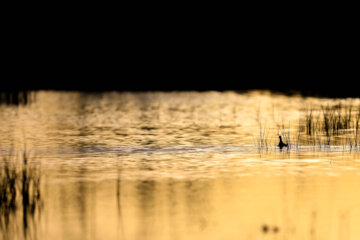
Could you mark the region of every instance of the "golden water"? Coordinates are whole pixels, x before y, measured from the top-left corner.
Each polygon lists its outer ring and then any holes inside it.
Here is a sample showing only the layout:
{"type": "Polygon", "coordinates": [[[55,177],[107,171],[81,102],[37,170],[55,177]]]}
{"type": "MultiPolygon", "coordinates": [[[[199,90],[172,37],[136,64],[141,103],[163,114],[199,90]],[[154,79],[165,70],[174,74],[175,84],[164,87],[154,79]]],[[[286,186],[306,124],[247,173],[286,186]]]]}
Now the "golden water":
{"type": "Polygon", "coordinates": [[[305,109],[331,103],[337,103],[359,105],[359,99],[340,99],[308,98],[255,91],[246,93],[224,92],[175,92],[123,93],[111,92],[99,94],[42,91],[34,93],[31,104],[18,106],[0,105],[0,154],[5,157],[11,152],[20,154],[25,147],[30,153],[31,163],[41,167],[41,208],[25,219],[20,204],[6,224],[0,221],[0,239],[75,239],[183,240],[295,239],[354,240],[360,237],[360,154],[343,146],[321,149],[305,145],[298,149],[280,150],[276,148],[279,131],[278,126],[283,125],[291,132],[297,132],[305,109]],[[260,150],[255,146],[260,126],[267,131],[270,144],[268,151],[260,150]]]}

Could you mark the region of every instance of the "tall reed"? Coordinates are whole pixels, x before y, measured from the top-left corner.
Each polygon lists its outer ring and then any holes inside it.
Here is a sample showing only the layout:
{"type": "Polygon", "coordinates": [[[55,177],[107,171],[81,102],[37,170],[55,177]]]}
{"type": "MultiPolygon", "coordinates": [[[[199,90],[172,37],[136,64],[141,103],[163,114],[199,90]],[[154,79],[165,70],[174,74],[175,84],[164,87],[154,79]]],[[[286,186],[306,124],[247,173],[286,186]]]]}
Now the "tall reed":
{"type": "Polygon", "coordinates": [[[269,139],[268,140],[269,133],[268,129],[265,128],[267,127],[263,127],[262,124],[260,124],[260,128],[259,135],[257,135],[256,141],[256,145],[259,151],[260,150],[268,150],[270,146],[269,139]]]}
{"type": "Polygon", "coordinates": [[[359,123],[360,107],[355,112],[353,104],[346,105],[339,103],[331,105],[330,104],[322,105],[319,110],[311,108],[306,111],[304,119],[305,131],[311,141],[312,142],[320,146],[323,145],[327,146],[340,144],[337,139],[346,138],[346,141],[342,140],[341,144],[346,145],[352,148],[354,147],[357,148],[359,144],[359,123]],[[351,133],[352,137],[348,136],[349,131],[351,133]]]}

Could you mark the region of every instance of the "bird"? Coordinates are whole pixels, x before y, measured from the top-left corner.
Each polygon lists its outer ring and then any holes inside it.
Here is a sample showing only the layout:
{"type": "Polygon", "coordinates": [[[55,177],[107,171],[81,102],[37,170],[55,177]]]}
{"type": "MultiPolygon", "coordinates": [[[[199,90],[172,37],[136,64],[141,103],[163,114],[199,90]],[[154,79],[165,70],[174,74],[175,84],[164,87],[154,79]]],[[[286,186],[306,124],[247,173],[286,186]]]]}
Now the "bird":
{"type": "Polygon", "coordinates": [[[282,138],[280,135],[279,138],[280,140],[278,145],[280,148],[281,149],[284,147],[288,147],[288,144],[283,143],[282,138]]]}

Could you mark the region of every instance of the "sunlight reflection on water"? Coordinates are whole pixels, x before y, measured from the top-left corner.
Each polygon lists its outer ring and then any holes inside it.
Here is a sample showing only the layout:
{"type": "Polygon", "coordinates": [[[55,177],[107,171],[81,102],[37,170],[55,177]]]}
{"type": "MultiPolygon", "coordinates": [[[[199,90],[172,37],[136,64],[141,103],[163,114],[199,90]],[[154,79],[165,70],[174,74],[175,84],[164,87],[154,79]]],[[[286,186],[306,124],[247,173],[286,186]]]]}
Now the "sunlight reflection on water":
{"type": "Polygon", "coordinates": [[[354,227],[360,223],[360,195],[357,190],[360,186],[360,154],[352,148],[340,144],[320,148],[308,142],[300,146],[280,151],[276,146],[278,142],[279,126],[283,124],[295,137],[307,106],[318,107],[324,104],[337,103],[359,105],[359,99],[347,99],[337,100],[284,95],[253,91],[246,93],[224,92],[158,92],[122,93],[112,92],[95,94],[75,92],[36,92],[32,104],[16,106],[0,105],[0,154],[6,157],[11,151],[20,154],[25,147],[32,156],[31,161],[41,165],[43,209],[31,226],[18,231],[8,227],[10,222],[22,229],[21,212],[15,211],[13,218],[0,220],[0,239],[152,239],[269,239],[270,235],[275,239],[359,239],[360,230],[354,227]],[[259,149],[256,144],[260,126],[268,131],[269,149],[259,149]],[[24,231],[32,233],[25,236],[24,231]]]}

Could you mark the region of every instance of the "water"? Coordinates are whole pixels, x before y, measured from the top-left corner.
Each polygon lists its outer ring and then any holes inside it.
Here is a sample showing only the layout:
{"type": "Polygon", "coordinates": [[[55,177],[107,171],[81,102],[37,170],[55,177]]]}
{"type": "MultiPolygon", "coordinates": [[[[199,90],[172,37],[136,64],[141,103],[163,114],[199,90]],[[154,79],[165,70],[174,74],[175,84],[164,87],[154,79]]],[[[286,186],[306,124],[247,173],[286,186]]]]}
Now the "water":
{"type": "MultiPolygon", "coordinates": [[[[33,100],[25,105],[0,105],[0,165],[4,169],[10,158],[14,169],[28,168],[26,176],[30,179],[40,179],[40,187],[31,184],[30,191],[37,188],[41,194],[25,206],[19,191],[16,208],[3,207],[0,218],[0,239],[128,239],[132,240],[191,239],[247,239],[358,239],[360,235],[360,192],[360,153],[339,140],[330,146],[321,148],[303,140],[301,146],[280,151],[276,146],[282,124],[295,140],[296,133],[301,131],[301,138],[306,139],[303,120],[307,108],[318,108],[325,104],[345,104],[359,105],[359,99],[339,99],[309,98],[254,91],[246,93],[224,92],[163,92],[123,93],[112,92],[97,94],[70,92],[39,91],[33,94],[33,100]],[[267,131],[268,149],[259,149],[257,145],[260,127],[267,131]],[[30,160],[24,164],[21,158],[25,148],[30,160]]],[[[19,170],[17,178],[24,179],[19,170]]],[[[341,134],[333,139],[344,139],[341,134]]],[[[6,179],[3,172],[1,178],[6,179]]]]}

